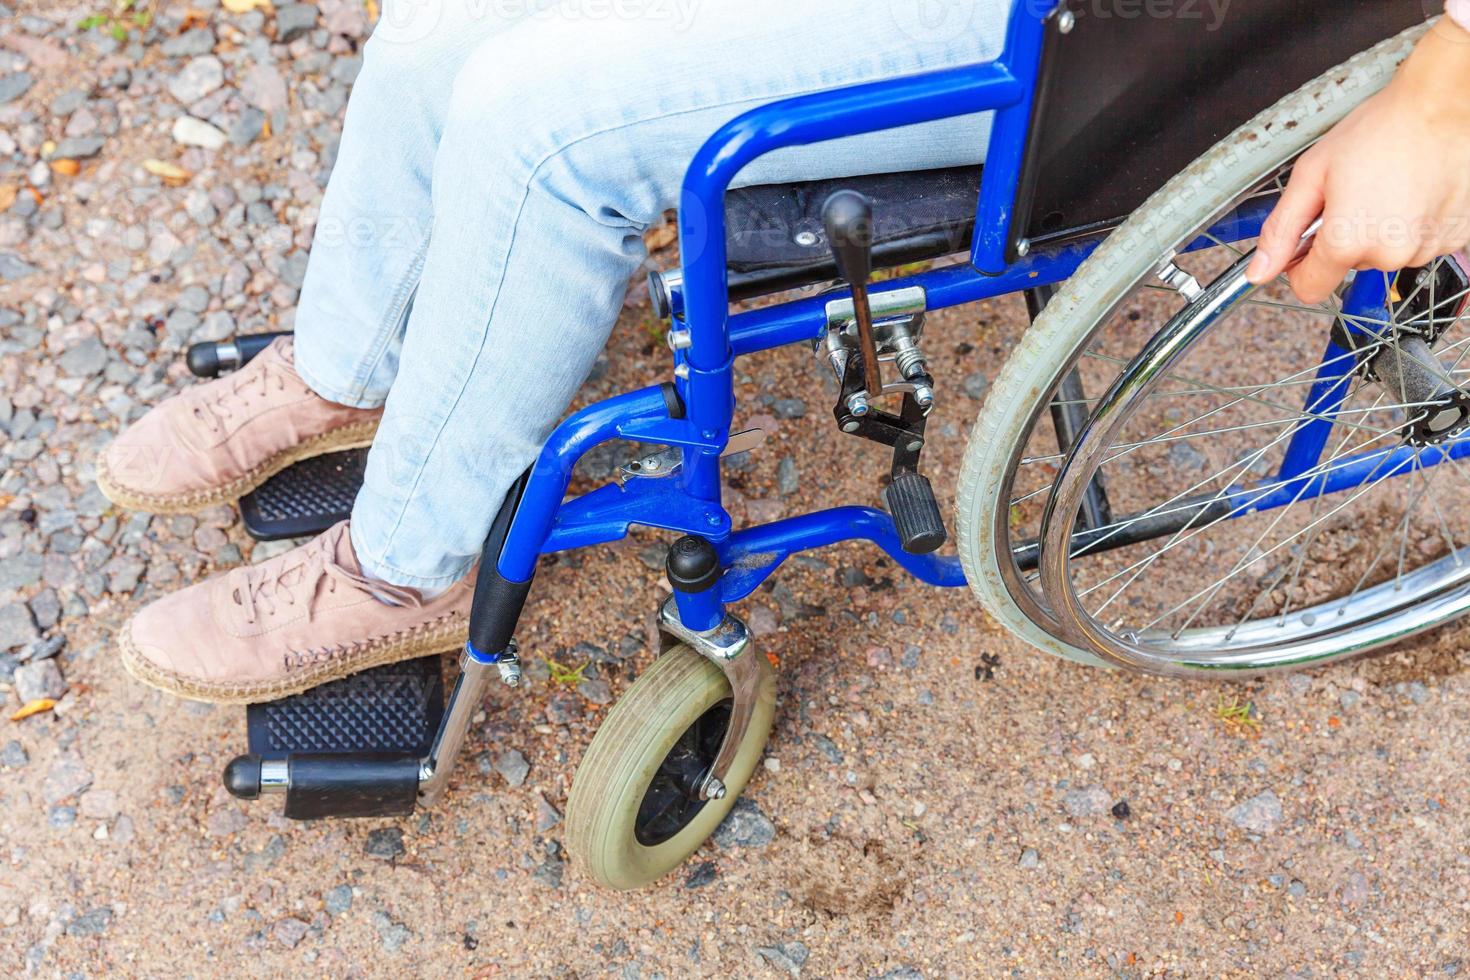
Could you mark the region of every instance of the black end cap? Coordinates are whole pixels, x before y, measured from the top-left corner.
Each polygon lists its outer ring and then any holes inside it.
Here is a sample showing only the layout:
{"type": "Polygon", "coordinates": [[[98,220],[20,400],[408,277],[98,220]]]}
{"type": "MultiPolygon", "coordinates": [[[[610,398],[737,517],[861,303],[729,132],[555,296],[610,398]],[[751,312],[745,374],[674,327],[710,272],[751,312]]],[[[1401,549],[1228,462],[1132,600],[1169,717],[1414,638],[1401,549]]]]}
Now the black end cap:
{"type": "Polygon", "coordinates": [[[216,378],[220,372],[220,365],[218,353],[218,345],[210,342],[191,344],[186,353],[186,363],[191,373],[198,377],[205,378],[216,378]]]}
{"type": "Polygon", "coordinates": [[[696,593],[706,591],[720,581],[721,571],[718,556],[714,548],[706,539],[687,535],[675,541],[669,551],[666,563],[666,574],[674,590],[686,593],[696,593]]]}
{"type": "Polygon", "coordinates": [[[228,763],[223,774],[223,783],[230,794],[238,799],[255,800],[260,796],[261,784],[261,760],[259,756],[251,755],[243,755],[237,757],[228,763]]]}

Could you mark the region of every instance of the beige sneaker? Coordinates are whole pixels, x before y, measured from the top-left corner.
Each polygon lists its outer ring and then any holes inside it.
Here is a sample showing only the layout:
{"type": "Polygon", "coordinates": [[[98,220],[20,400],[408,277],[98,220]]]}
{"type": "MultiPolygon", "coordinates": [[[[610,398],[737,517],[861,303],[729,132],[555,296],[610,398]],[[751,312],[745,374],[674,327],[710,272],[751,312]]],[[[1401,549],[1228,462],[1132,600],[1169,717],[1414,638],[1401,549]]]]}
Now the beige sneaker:
{"type": "Polygon", "coordinates": [[[119,638],[123,664],[130,674],[144,683],[182,697],[216,703],[258,703],[292,695],[371,667],[455,649],[465,642],[474,583],[473,573],[433,600],[423,601],[417,592],[368,579],[360,572],[345,521],[308,543],[256,566],[237,568],[156,601],[138,612],[122,629],[119,638]]]}
{"type": "Polygon", "coordinates": [[[154,513],[186,513],[237,500],[294,462],[334,451],[371,445],[382,409],[360,409],[334,404],[313,393],[295,372],[293,338],[278,338],[237,373],[186,390],[151,410],[106,448],[97,465],[97,484],[108,499],[122,507],[154,513]]]}

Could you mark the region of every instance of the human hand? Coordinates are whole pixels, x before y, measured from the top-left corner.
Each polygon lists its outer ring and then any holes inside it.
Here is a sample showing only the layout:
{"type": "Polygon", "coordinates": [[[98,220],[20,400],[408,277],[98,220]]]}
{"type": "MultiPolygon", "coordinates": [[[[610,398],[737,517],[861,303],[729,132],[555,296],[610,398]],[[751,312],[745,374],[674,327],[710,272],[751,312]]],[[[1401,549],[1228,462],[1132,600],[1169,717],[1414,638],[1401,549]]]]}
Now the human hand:
{"type": "Polygon", "coordinates": [[[1470,33],[1445,17],[1424,37],[1390,84],[1354,111],[1298,160],[1284,194],[1262,229],[1256,256],[1246,274],[1252,283],[1264,283],[1285,272],[1298,299],[1314,305],[1328,298],[1351,270],[1376,269],[1390,271],[1421,265],[1470,243],[1470,33]],[[1293,265],[1302,235],[1319,215],[1324,220],[1306,256],[1293,265]]]}

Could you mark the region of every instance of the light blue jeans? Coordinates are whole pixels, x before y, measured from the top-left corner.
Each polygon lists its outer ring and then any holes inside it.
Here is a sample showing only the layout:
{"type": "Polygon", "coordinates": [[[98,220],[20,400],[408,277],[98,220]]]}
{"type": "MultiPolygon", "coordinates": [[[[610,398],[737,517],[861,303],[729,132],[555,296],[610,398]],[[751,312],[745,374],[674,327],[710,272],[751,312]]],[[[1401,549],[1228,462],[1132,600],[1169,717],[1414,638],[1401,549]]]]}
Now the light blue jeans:
{"type": "MultiPolygon", "coordinates": [[[[646,256],[641,234],[676,203],[683,172],[697,147],[727,120],[757,105],[811,91],[995,58],[1000,49],[1010,0],[388,0],[350,100],[338,159],[323,203],[297,316],[297,365],[316,392],[337,403],[386,408],[350,525],[356,553],[368,572],[397,585],[434,589],[455,581],[471,568],[509,484],[530,464],[585,379],[617,318],[627,284],[646,256]]],[[[750,184],[970,164],[982,159],[990,119],[973,116],[783,152],[750,166],[740,180],[750,184]]]]}

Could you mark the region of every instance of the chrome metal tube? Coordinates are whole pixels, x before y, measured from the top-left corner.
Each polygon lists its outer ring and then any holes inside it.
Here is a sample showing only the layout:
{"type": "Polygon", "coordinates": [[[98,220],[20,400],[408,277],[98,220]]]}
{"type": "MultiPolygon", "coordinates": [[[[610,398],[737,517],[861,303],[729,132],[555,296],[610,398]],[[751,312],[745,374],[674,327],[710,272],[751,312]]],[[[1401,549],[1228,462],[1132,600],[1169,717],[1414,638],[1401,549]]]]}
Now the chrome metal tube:
{"type": "Polygon", "coordinates": [[[471,719],[478,709],[491,677],[497,675],[496,664],[476,661],[467,654],[461,654],[460,672],[428,756],[420,763],[418,805],[426,807],[434,805],[442,797],[464,742],[471,719]]]}

